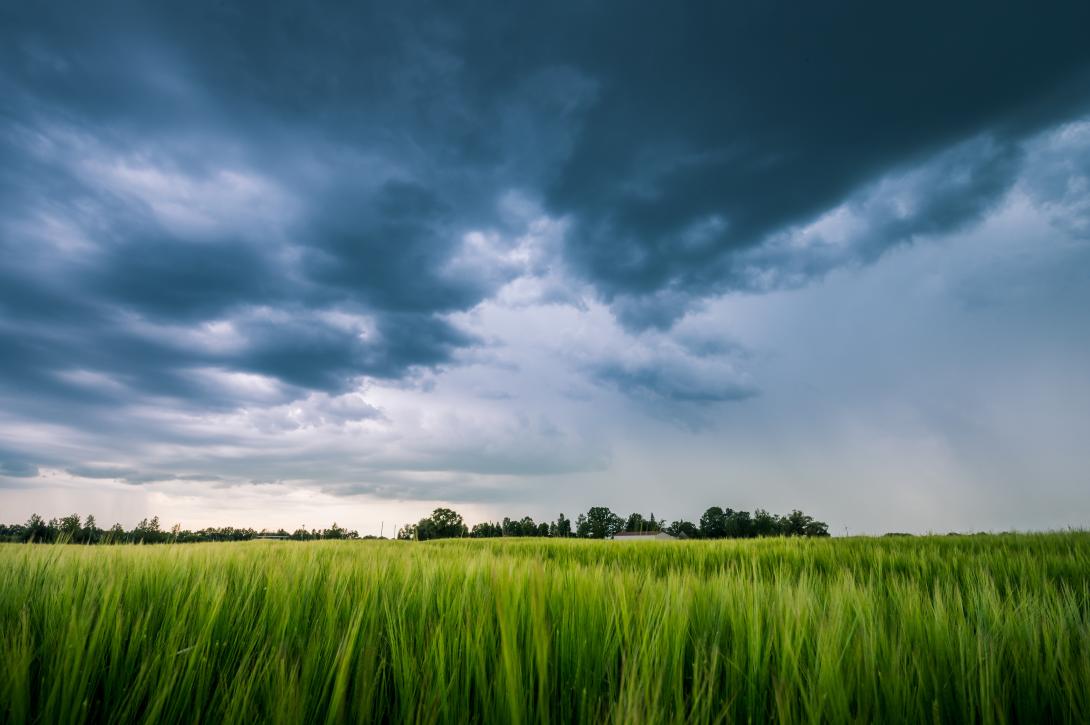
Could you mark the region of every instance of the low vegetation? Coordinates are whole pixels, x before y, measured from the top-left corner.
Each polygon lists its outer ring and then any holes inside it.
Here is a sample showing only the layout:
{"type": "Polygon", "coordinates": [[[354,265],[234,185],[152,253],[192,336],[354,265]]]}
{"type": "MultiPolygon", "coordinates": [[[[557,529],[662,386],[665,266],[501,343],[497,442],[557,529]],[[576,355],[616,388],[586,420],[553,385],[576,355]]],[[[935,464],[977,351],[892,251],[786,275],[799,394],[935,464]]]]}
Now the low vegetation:
{"type": "Polygon", "coordinates": [[[630,543],[543,539],[209,543],[184,546],[0,546],[0,721],[15,722],[538,722],[1090,722],[1090,533],[851,539],[804,538],[630,543]]]}
{"type": "Polygon", "coordinates": [[[823,537],[829,535],[827,525],[796,509],[782,517],[758,508],[752,515],[747,511],[713,506],[707,509],[697,524],[683,519],[668,524],[653,514],[645,517],[639,513],[632,513],[626,519],[606,507],[596,506],[579,515],[574,523],[561,513],[555,521],[535,523],[529,515],[517,521],[507,517],[500,522],[481,522],[471,528],[465,525],[461,516],[451,509],[438,508],[429,516],[399,530],[398,538],[406,540],[429,540],[464,537],[478,538],[519,537],[587,538],[594,539],[610,538],[621,532],[665,532],[677,538],[697,538],[710,539],[785,536],[823,537]]]}
{"type": "MultiPolygon", "coordinates": [[[[828,536],[827,525],[798,510],[782,517],[759,509],[751,516],[748,512],[712,506],[702,516],[698,525],[684,520],[675,521],[667,527],[664,520],[635,513],[623,518],[606,507],[592,507],[573,522],[561,513],[555,521],[535,523],[529,515],[517,520],[505,517],[501,522],[482,522],[468,528],[460,514],[448,508],[437,508],[430,516],[398,530],[397,539],[422,541],[449,538],[546,537],[551,538],[609,538],[620,532],[666,532],[678,538],[752,538],[774,536],[828,536]]],[[[360,539],[359,533],[333,524],[327,529],[309,529],[302,525],[290,533],[283,529],[271,531],[232,527],[210,528],[191,531],[177,524],[165,531],[157,517],[142,520],[129,531],[117,523],[108,529],[99,528],[93,514],[84,519],[78,514],[47,520],[34,513],[24,524],[0,524],[0,542],[19,543],[143,544],[247,541],[259,538],[279,538],[299,541],[360,539]]]]}
{"type": "Polygon", "coordinates": [[[24,524],[0,524],[0,542],[17,543],[131,544],[186,543],[247,541],[268,536],[302,541],[352,539],[360,538],[358,532],[341,527],[334,523],[327,529],[308,529],[302,526],[291,533],[284,531],[259,531],[252,528],[230,526],[207,528],[191,531],[176,524],[169,529],[163,529],[157,516],[150,519],[143,519],[130,530],[118,523],[107,529],[99,528],[94,515],[88,515],[84,521],[78,513],[47,520],[34,513],[24,524]]]}

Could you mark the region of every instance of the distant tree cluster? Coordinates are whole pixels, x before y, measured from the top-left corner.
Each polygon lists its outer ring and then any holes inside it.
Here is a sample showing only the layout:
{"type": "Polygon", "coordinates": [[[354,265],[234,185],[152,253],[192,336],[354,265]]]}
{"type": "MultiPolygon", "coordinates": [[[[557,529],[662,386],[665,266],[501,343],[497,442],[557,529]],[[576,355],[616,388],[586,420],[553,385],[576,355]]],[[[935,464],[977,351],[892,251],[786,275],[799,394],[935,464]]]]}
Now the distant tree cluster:
{"type": "Polygon", "coordinates": [[[107,529],[99,528],[92,514],[84,520],[77,514],[46,520],[34,513],[24,524],[0,525],[0,542],[76,543],[80,544],[163,543],[189,543],[223,541],[244,541],[266,536],[272,536],[298,540],[341,539],[359,539],[358,532],[339,527],[335,522],[330,528],[321,530],[302,527],[289,534],[286,530],[271,531],[229,527],[204,529],[191,531],[175,525],[167,531],[162,528],[158,517],[141,520],[133,529],[127,530],[118,523],[107,529]]]}
{"type": "Polygon", "coordinates": [[[468,535],[468,530],[461,516],[451,509],[445,508],[436,508],[431,516],[420,520],[417,524],[404,527],[397,534],[397,539],[408,540],[426,540],[463,537],[468,535]]]}
{"type": "Polygon", "coordinates": [[[555,522],[536,522],[529,515],[515,521],[506,517],[500,522],[482,522],[475,525],[469,532],[469,536],[473,538],[520,537],[546,537],[571,536],[571,522],[561,514],[555,522]]]}
{"type": "Polygon", "coordinates": [[[665,531],[674,535],[684,534],[689,537],[710,539],[729,538],[750,538],[774,536],[790,536],[823,537],[829,535],[827,525],[796,509],[786,516],[779,516],[758,508],[752,515],[747,511],[738,511],[713,506],[706,510],[700,519],[698,525],[682,520],[673,522],[665,531]]]}
{"type": "Polygon", "coordinates": [[[604,539],[623,532],[665,532],[679,538],[703,539],[748,538],[779,536],[823,537],[829,535],[827,525],[796,509],[784,517],[759,509],[752,513],[714,506],[705,511],[698,523],[678,519],[667,526],[664,519],[657,519],[653,513],[647,516],[637,513],[622,517],[606,507],[592,507],[573,522],[562,514],[553,522],[535,522],[529,515],[517,520],[505,518],[500,522],[481,522],[468,529],[460,515],[448,508],[437,508],[432,515],[401,529],[396,537],[403,540],[424,540],[466,537],[477,538],[518,537],[564,537],[604,539]]]}

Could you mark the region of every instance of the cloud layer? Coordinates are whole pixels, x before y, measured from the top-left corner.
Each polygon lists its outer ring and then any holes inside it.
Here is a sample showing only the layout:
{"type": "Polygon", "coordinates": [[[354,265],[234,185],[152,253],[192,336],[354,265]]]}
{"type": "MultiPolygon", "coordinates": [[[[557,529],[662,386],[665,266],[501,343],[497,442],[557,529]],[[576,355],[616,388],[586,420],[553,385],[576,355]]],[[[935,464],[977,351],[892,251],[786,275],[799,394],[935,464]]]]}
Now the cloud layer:
{"type": "Polygon", "coordinates": [[[1022,267],[1001,265],[960,291],[957,300],[994,300],[1000,289],[1032,287],[1084,270],[1090,147],[1087,134],[1090,8],[1076,2],[1031,9],[977,3],[881,9],[864,2],[801,9],[773,3],[644,8],[625,3],[554,3],[530,9],[489,2],[464,11],[433,3],[304,8],[292,3],[141,6],[118,2],[88,14],[62,4],[31,4],[0,10],[0,459],[3,485],[21,490],[46,477],[196,491],[255,485],[402,500],[533,501],[537,482],[594,481],[604,495],[622,475],[624,451],[659,425],[692,437],[712,435],[739,409],[753,416],[787,384],[770,373],[783,358],[807,353],[787,340],[759,344],[733,308],[838,283],[917,244],[962,239],[1018,207],[1050,231],[1022,267]],[[1056,248],[1071,256],[1067,267],[1050,262],[1056,248]]]}

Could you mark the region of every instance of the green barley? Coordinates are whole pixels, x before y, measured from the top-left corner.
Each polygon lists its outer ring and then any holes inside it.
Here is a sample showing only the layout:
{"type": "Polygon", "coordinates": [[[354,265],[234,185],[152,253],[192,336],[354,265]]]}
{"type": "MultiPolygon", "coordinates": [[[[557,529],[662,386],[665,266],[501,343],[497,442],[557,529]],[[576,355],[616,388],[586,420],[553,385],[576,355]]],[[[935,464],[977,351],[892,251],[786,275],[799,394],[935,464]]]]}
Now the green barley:
{"type": "Polygon", "coordinates": [[[281,542],[103,547],[0,545],[0,719],[10,722],[404,722],[409,723],[662,722],[1090,722],[1090,533],[872,539],[620,543],[565,540],[457,540],[434,542],[281,542]]]}

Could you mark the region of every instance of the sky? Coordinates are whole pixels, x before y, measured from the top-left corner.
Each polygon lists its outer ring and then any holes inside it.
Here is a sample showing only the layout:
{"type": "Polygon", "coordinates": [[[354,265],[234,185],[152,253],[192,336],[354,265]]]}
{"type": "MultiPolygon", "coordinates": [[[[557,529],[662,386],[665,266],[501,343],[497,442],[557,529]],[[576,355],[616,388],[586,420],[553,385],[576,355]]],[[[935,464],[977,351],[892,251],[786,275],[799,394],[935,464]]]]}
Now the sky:
{"type": "Polygon", "coordinates": [[[323,527],[333,522],[376,535],[450,505],[469,520],[574,515],[593,505],[694,520],[709,506],[809,512],[837,534],[1049,529],[1090,526],[1090,5],[1083,2],[1009,3],[590,3],[586,2],[191,3],[8,3],[0,8],[0,520],[90,512],[102,525],[152,516],[185,526],[323,527]]]}

